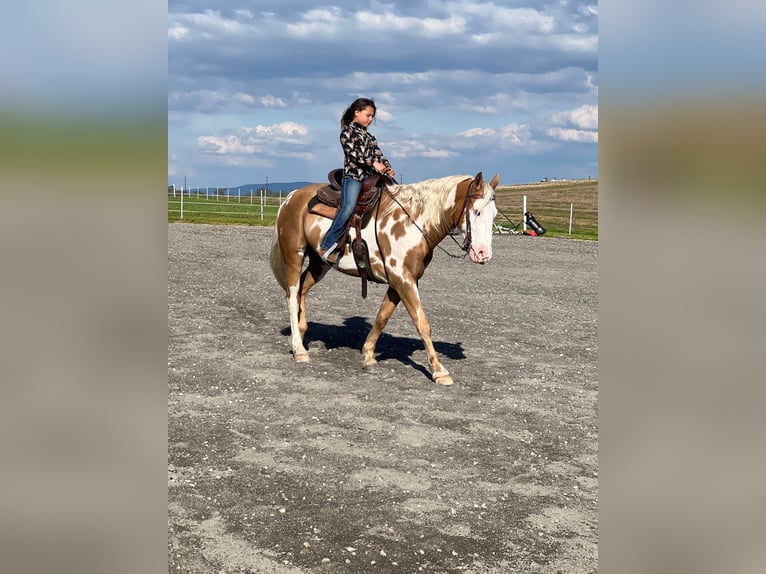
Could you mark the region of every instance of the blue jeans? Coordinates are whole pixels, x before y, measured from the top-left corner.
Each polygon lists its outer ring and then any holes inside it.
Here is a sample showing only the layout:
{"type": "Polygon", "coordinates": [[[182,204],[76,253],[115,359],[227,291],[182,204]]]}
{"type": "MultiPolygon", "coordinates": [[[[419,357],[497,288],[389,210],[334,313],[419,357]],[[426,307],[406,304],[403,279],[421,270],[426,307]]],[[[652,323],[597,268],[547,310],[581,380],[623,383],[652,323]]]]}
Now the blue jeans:
{"type": "Polygon", "coordinates": [[[332,223],[330,228],[319,246],[325,251],[340,239],[346,224],[352,215],[362,188],[362,182],[348,177],[342,179],[341,204],[332,223]]]}

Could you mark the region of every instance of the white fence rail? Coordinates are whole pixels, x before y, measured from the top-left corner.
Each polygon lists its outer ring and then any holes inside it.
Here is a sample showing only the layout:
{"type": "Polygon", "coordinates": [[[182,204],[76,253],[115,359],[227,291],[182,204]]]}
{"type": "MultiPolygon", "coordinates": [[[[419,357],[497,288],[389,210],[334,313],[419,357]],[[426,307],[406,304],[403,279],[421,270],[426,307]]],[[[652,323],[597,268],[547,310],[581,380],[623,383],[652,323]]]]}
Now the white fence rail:
{"type": "Polygon", "coordinates": [[[280,191],[277,195],[267,195],[264,190],[248,190],[244,192],[238,189],[202,188],[177,189],[173,186],[168,186],[168,213],[171,218],[183,219],[199,214],[211,214],[229,216],[240,219],[249,219],[260,220],[273,219],[287,194],[280,191]]]}
{"type": "MultiPolygon", "coordinates": [[[[264,189],[248,190],[245,194],[239,189],[233,190],[217,188],[194,188],[177,190],[174,186],[168,186],[168,212],[170,216],[178,215],[178,219],[182,220],[187,216],[198,214],[209,214],[213,212],[217,215],[229,216],[241,219],[251,219],[263,221],[274,219],[287,193],[280,192],[276,195],[266,194],[264,189]],[[222,207],[211,208],[211,202],[222,207]],[[232,206],[230,210],[223,208],[227,204],[232,206]],[[206,209],[199,209],[204,205],[206,209]]],[[[527,196],[523,195],[522,212],[519,223],[515,224],[504,214],[498,214],[493,225],[493,232],[499,234],[526,234],[527,225],[524,215],[527,211],[527,196]]],[[[573,203],[569,205],[569,224],[568,235],[572,233],[573,203]]]]}

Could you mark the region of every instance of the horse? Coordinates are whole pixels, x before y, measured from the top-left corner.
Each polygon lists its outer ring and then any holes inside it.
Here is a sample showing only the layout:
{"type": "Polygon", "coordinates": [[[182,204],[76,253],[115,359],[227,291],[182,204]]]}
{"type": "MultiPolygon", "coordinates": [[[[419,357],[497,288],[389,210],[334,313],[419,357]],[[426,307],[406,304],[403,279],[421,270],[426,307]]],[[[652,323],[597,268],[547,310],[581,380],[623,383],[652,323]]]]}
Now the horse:
{"type": "MultiPolygon", "coordinates": [[[[417,283],[432,259],[435,247],[453,230],[459,229],[464,240],[462,248],[472,263],[484,264],[492,258],[492,224],[498,212],[494,199],[500,176],[496,174],[489,184],[479,171],[475,176],[455,175],[407,184],[386,183],[369,219],[360,231],[369,248],[369,269],[365,269],[373,281],[388,285],[374,323],[362,347],[363,366],[368,367],[376,364],[375,349],[378,339],[399,302],[403,303],[425,346],[433,383],[450,386],[454,381],[439,359],[432,342],[430,324],[422,307],[417,283]]],[[[276,280],[285,292],[290,318],[291,349],[296,362],[309,362],[309,354],[302,341],[308,328],[306,316],[306,297],[309,291],[332,268],[351,276],[361,276],[353,256],[342,255],[334,262],[323,262],[319,254],[321,240],[330,227],[331,219],[308,212],[308,203],[324,184],[309,184],[288,194],[278,211],[270,254],[270,264],[276,280]],[[306,257],[309,263],[302,272],[306,257]]]]}

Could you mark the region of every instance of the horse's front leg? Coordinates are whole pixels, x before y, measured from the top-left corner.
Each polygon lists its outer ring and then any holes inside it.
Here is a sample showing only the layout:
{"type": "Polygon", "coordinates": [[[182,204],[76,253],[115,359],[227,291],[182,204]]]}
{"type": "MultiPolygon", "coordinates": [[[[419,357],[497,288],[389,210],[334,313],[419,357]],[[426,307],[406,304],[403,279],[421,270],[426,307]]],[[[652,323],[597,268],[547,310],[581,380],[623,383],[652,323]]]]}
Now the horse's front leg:
{"type": "Polygon", "coordinates": [[[385,295],[378,312],[373,326],[370,331],[364,343],[362,351],[363,353],[363,362],[364,366],[370,366],[376,364],[376,360],[374,355],[376,345],[382,332],[393,313],[400,300],[398,293],[393,288],[389,287],[385,295]]]}
{"type": "Polygon", "coordinates": [[[408,284],[400,289],[400,296],[425,346],[432,375],[432,379],[436,384],[445,385],[453,385],[453,380],[448,371],[444,368],[439,359],[436,352],[432,341],[430,324],[422,307],[417,287],[413,284],[408,284]]]}

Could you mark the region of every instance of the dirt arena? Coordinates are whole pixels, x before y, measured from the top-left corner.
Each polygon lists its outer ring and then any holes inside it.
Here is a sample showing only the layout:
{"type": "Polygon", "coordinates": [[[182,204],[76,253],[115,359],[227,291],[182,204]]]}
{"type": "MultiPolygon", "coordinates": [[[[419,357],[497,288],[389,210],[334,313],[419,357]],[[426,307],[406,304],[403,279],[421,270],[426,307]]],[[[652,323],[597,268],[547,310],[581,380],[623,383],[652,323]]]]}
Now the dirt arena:
{"type": "MultiPolygon", "coordinates": [[[[361,366],[361,348],[386,287],[370,283],[367,299],[361,297],[359,280],[331,271],[309,295],[307,345],[312,362],[295,364],[289,351],[287,305],[268,265],[271,228],[176,223],[168,225],[168,572],[199,573],[537,573],[589,573],[598,571],[598,398],[597,242],[496,234],[493,260],[483,267],[438,251],[420,283],[422,303],[431,323],[436,349],[456,383],[448,388],[431,383],[423,345],[403,306],[398,307],[378,343],[378,365],[367,370],[361,366]]],[[[441,245],[454,255],[461,252],[448,236],[441,245]]]]}

